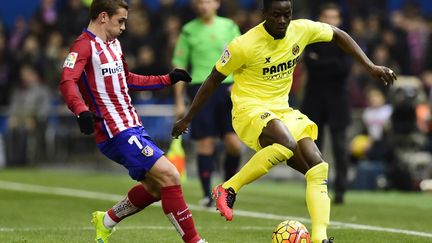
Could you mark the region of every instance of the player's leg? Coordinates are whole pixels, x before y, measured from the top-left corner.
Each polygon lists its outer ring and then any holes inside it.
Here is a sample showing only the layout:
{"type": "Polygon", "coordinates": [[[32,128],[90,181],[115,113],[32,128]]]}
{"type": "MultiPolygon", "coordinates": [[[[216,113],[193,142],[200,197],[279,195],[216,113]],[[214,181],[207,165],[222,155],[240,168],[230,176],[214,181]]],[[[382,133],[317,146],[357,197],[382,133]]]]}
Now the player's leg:
{"type": "MultiPolygon", "coordinates": [[[[177,208],[183,210],[187,209],[181,192],[179,174],[175,166],[164,157],[162,152],[152,141],[143,127],[137,127],[128,129],[109,140],[97,145],[104,155],[127,168],[131,178],[142,183],[141,185],[134,186],[128,194],[126,199],[119,202],[118,207],[115,205],[111,216],[102,212],[95,212],[93,215],[93,222],[96,228],[96,242],[106,242],[113,230],[111,230],[104,225],[105,219],[111,218],[113,224],[126,217],[132,215],[153,202],[162,199],[162,208],[166,211],[174,212],[177,208]],[[126,206],[126,210],[119,210],[121,206],[126,206]],[[131,205],[127,205],[130,201],[131,205]],[[172,204],[178,204],[173,206],[172,204]]],[[[193,224],[192,218],[187,218],[180,223],[176,223],[177,229],[185,229],[181,233],[183,238],[191,242],[195,243],[199,240],[193,224]]],[[[189,210],[186,210],[176,216],[182,216],[183,212],[190,216],[189,210]]]]}
{"type": "Polygon", "coordinates": [[[287,160],[291,157],[296,146],[296,142],[284,124],[279,119],[271,119],[262,130],[259,140],[260,143],[263,148],[253,155],[251,159],[231,178],[220,186],[216,187],[213,192],[217,207],[223,216],[228,220],[232,220],[232,209],[235,199],[235,195],[243,186],[252,182],[264,175],[274,166],[283,161],[287,160]]]}
{"type": "Polygon", "coordinates": [[[107,242],[110,235],[115,229],[114,227],[121,221],[126,218],[142,210],[153,203],[159,201],[160,197],[159,190],[155,182],[146,182],[147,180],[143,180],[141,184],[136,185],[130,189],[125,197],[107,211],[105,212],[101,211],[97,211],[93,213],[93,217],[92,221],[95,226],[97,230],[96,242],[107,242]]]}
{"type": "Polygon", "coordinates": [[[212,205],[211,190],[211,176],[213,172],[214,168],[214,154],[215,138],[208,136],[196,140],[197,150],[197,162],[198,174],[203,192],[204,196],[200,201],[200,205],[207,207],[209,207],[212,205]]]}
{"type": "Polygon", "coordinates": [[[159,185],[160,189],[161,200],[162,208],[165,214],[174,226],[181,236],[184,242],[193,243],[201,242],[201,239],[196,230],[193,221],[192,214],[189,209],[184,200],[180,183],[180,176],[174,165],[164,156],[161,156],[156,162],[147,174],[146,176],[152,179],[159,185]]]}
{"type": "Polygon", "coordinates": [[[296,159],[305,161],[309,167],[305,175],[307,185],[306,188],[306,201],[312,224],[312,243],[320,243],[327,239],[327,229],[330,217],[330,200],[328,196],[328,164],[323,161],[321,153],[312,139],[308,137],[298,140],[298,146],[297,153],[301,153],[296,156],[296,159]]]}
{"type": "Polygon", "coordinates": [[[112,207],[105,213],[103,223],[107,228],[111,229],[122,220],[142,210],[153,203],[160,200],[160,189],[156,182],[148,178],[141,181],[141,183],[136,185],[130,189],[125,197],[120,201],[112,207]]]}
{"type": "Polygon", "coordinates": [[[242,146],[242,144],[240,140],[237,135],[233,132],[229,132],[224,135],[223,138],[225,146],[226,152],[224,164],[224,176],[225,180],[229,180],[237,171],[239,166],[242,146]]]}
{"type": "Polygon", "coordinates": [[[218,133],[222,135],[223,140],[225,147],[224,175],[225,181],[232,177],[237,171],[240,163],[240,159],[242,144],[238,136],[234,131],[232,124],[232,107],[233,107],[230,95],[232,86],[231,84],[221,84],[216,99],[216,113],[215,117],[216,121],[216,125],[218,129],[218,133]]]}
{"type": "Polygon", "coordinates": [[[334,159],[335,165],[335,176],[334,189],[335,195],[334,202],[341,205],[344,201],[344,195],[346,190],[347,184],[348,157],[346,141],[346,128],[331,128],[330,130],[333,152],[334,159]]]}
{"type": "MultiPolygon", "coordinates": [[[[204,106],[196,115],[192,120],[191,125],[191,138],[196,141],[197,151],[197,159],[196,157],[198,174],[203,192],[203,199],[201,199],[200,204],[208,207],[212,205],[211,192],[211,178],[214,168],[214,153],[215,139],[218,135],[215,123],[215,104],[216,100],[215,96],[211,96],[204,106]]],[[[187,90],[188,95],[192,100],[201,85],[190,85],[187,90]]]]}
{"type": "Polygon", "coordinates": [[[223,188],[233,188],[235,192],[238,192],[241,188],[243,186],[250,183],[268,173],[269,169],[281,162],[289,159],[293,155],[293,151],[296,147],[296,142],[287,128],[279,119],[273,119],[268,122],[266,127],[263,128],[260,136],[259,137],[259,142],[262,148],[261,150],[257,151],[247,163],[241,168],[239,172],[223,184],[223,188]]]}

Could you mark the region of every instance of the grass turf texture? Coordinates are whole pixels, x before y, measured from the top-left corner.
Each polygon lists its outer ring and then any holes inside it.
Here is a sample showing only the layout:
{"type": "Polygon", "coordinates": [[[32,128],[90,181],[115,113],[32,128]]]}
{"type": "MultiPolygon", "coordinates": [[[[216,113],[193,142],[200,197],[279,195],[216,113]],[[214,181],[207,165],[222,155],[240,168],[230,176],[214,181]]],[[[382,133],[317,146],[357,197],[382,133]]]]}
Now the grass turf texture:
{"type": "MultiPolygon", "coordinates": [[[[114,204],[113,198],[100,200],[40,193],[25,192],[0,189],[0,242],[10,243],[39,242],[43,243],[60,242],[93,242],[94,231],[90,221],[92,211],[105,210],[114,204]]],[[[271,218],[240,216],[250,211],[265,214],[307,218],[302,222],[310,229],[308,215],[304,201],[304,183],[292,181],[273,182],[269,181],[259,181],[243,188],[237,199],[232,222],[227,222],[214,211],[200,210],[194,207],[201,196],[201,191],[197,180],[190,180],[183,185],[184,197],[191,207],[199,233],[210,242],[226,243],[233,242],[271,242],[272,229],[283,219],[271,218]],[[236,210],[241,214],[236,216],[236,210]]],[[[329,235],[334,236],[337,242],[345,243],[354,242],[358,243],[385,242],[399,243],[420,242],[432,242],[431,214],[432,210],[432,194],[422,193],[376,192],[350,191],[347,195],[345,205],[332,207],[332,221],[429,233],[426,237],[415,236],[404,233],[397,233],[349,228],[337,223],[329,228],[329,235]]],[[[43,170],[8,170],[0,170],[0,181],[6,181],[53,187],[58,187],[113,194],[121,196],[135,183],[124,175],[83,171],[43,170]]],[[[180,237],[163,214],[160,206],[152,206],[120,223],[117,231],[112,235],[111,242],[181,242],[180,237]]]]}

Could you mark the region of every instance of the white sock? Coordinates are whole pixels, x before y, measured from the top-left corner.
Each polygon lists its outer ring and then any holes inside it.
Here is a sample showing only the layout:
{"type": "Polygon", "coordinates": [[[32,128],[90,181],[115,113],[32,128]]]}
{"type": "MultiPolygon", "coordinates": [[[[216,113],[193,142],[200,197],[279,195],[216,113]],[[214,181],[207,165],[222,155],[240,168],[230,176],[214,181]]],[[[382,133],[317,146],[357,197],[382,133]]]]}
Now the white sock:
{"type": "Polygon", "coordinates": [[[118,223],[116,222],[109,216],[107,212],[106,211],[104,217],[103,222],[104,226],[108,228],[109,229],[111,229],[118,223]]]}

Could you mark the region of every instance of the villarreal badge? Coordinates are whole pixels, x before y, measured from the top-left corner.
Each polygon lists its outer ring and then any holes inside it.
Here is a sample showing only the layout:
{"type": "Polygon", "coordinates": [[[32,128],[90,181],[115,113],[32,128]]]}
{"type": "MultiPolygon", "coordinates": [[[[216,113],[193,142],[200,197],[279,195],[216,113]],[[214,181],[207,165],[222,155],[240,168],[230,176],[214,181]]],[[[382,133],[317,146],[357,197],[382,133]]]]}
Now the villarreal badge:
{"type": "Polygon", "coordinates": [[[154,152],[152,148],[151,147],[147,145],[148,146],[146,146],[142,149],[141,153],[147,157],[149,157],[153,156],[154,152]]]}

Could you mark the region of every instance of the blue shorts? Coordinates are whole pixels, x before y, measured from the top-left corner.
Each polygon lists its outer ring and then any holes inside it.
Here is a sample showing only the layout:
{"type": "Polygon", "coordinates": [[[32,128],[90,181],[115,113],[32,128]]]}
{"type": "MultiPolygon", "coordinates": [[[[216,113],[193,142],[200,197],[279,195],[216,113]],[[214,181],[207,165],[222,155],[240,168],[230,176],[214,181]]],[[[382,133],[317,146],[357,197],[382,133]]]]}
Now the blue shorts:
{"type": "Polygon", "coordinates": [[[137,181],[141,181],[145,178],[145,174],[149,171],[159,158],[163,156],[164,152],[157,147],[143,127],[134,127],[123,131],[109,140],[98,144],[98,147],[101,152],[110,159],[124,166],[128,171],[131,178],[137,181]]]}
{"type": "MultiPolygon", "coordinates": [[[[232,126],[232,102],[230,96],[230,86],[233,84],[228,84],[222,83],[215,92],[208,100],[192,120],[191,125],[191,138],[196,139],[200,139],[206,137],[221,137],[227,133],[234,133],[234,130],[232,126]]],[[[187,89],[188,96],[193,99],[201,85],[190,85],[187,89]]]]}

